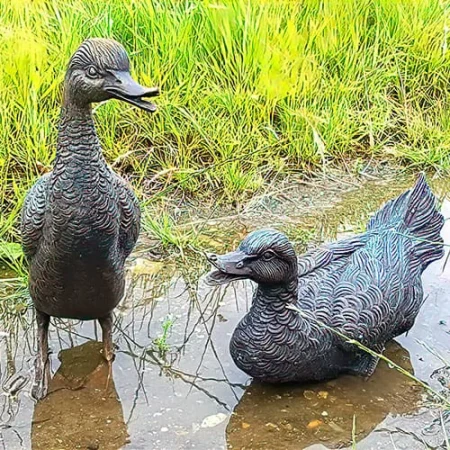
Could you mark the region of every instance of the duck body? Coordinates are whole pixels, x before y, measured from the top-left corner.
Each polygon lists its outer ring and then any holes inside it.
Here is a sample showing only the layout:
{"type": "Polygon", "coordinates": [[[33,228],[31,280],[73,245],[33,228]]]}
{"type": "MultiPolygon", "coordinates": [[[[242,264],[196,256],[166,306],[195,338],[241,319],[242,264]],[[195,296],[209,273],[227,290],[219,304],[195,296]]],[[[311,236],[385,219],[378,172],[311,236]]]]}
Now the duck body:
{"type": "Polygon", "coordinates": [[[391,232],[386,232],[376,236],[362,236],[327,247],[298,259],[303,268],[314,267],[313,271],[299,276],[297,299],[288,292],[257,290],[250,311],[239,324],[234,332],[230,345],[231,354],[238,367],[255,378],[269,382],[310,381],[332,378],[344,372],[369,376],[376,361],[371,355],[362,351],[356,351],[354,346],[343,342],[340,337],[319,324],[316,320],[356,340],[378,352],[384,350],[384,343],[408,330],[413,324],[423,300],[420,272],[413,264],[386,266],[387,253],[399,251],[397,239],[389,239],[391,232]],[[285,299],[278,300],[281,292],[299,309],[314,320],[307,320],[294,310],[287,309],[285,299]]]}
{"type": "Polygon", "coordinates": [[[331,328],[351,339],[356,340],[377,353],[382,353],[386,342],[406,332],[412,327],[424,300],[421,276],[426,267],[443,255],[441,232],[444,217],[436,210],[435,199],[424,179],[421,175],[415,187],[385,205],[370,221],[366,233],[323,246],[298,258],[286,237],[274,230],[262,230],[249,235],[237,251],[211,260],[218,270],[210,274],[210,282],[217,284],[241,276],[238,271],[248,270],[247,277],[259,283],[250,309],[235,329],[230,344],[231,355],[237,366],[252,377],[270,383],[315,381],[333,378],[344,372],[369,377],[377,366],[378,358],[361,350],[331,330],[331,328]],[[293,306],[302,312],[289,309],[293,306]]]}
{"type": "Polygon", "coordinates": [[[42,177],[27,195],[22,215],[22,220],[24,248],[30,259],[30,292],[36,308],[49,316],[78,319],[95,319],[107,316],[121,300],[124,290],[124,263],[136,243],[140,226],[140,210],[135,195],[120,177],[111,170],[104,159],[90,112],[63,110],[60,124],[58,153],[53,171],[42,177]]]}
{"type": "MultiPolygon", "coordinates": [[[[97,166],[83,165],[90,169],[72,170],[70,161],[66,161],[60,172],[58,167],[51,173],[42,178],[35,190],[29,193],[33,196],[36,192],[36,197],[28,200],[30,204],[38,202],[43,205],[42,218],[45,224],[45,229],[30,263],[30,292],[36,308],[49,316],[85,320],[106,317],[117,305],[124,294],[124,264],[137,239],[140,225],[140,212],[138,203],[133,193],[118,176],[111,171],[102,160],[97,166]]],[[[24,209],[24,215],[32,211],[24,209]]]]}

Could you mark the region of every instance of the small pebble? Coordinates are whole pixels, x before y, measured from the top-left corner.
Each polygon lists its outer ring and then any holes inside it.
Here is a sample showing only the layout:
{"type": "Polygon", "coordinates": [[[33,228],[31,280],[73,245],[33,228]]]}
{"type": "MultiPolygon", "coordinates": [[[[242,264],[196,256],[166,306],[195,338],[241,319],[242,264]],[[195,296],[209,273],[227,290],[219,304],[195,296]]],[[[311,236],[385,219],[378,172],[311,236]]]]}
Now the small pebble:
{"type": "Polygon", "coordinates": [[[264,425],[268,428],[269,431],[274,431],[279,429],[278,426],[273,423],[269,422],[264,425]]]}
{"type": "Polygon", "coordinates": [[[316,419],[309,422],[307,426],[308,429],[314,429],[321,425],[323,422],[319,420],[316,419]]]}
{"type": "Polygon", "coordinates": [[[216,426],[223,422],[228,416],[223,413],[217,413],[219,414],[209,416],[204,419],[203,420],[201,424],[201,428],[211,428],[216,426]]]}
{"type": "Polygon", "coordinates": [[[317,395],[318,397],[323,399],[327,399],[328,395],[329,395],[328,391],[319,391],[317,395]]]}

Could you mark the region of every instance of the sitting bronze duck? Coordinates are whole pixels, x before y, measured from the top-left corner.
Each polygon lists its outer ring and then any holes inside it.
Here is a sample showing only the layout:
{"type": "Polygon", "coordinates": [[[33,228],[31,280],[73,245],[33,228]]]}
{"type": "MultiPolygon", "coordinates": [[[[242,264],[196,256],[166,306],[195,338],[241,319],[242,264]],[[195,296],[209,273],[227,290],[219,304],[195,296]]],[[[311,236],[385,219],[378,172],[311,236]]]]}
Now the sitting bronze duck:
{"type": "Polygon", "coordinates": [[[313,381],[334,378],[340,374],[347,373],[368,377],[374,372],[379,358],[359,349],[328,329],[320,325],[318,321],[363,344],[378,353],[383,352],[386,342],[410,330],[424,301],[421,275],[428,265],[443,256],[443,241],[440,235],[444,220],[436,207],[435,198],[421,173],[414,187],[388,203],[371,218],[365,233],[323,246],[298,258],[293,247],[284,234],[274,230],[256,231],[247,236],[236,251],[222,256],[212,255],[207,257],[216,269],[209,274],[207,280],[210,285],[224,284],[239,279],[250,279],[258,284],[250,310],[239,323],[232,336],[230,346],[231,355],[237,366],[255,379],[272,383],[313,381]],[[294,306],[303,311],[302,315],[288,307],[294,306]]]}
{"type": "Polygon", "coordinates": [[[64,82],[64,92],[54,167],[53,171],[41,177],[27,194],[22,211],[21,231],[23,249],[29,265],[29,289],[36,311],[38,330],[38,356],[36,368],[37,383],[33,395],[37,398],[43,397],[46,390],[44,372],[47,363],[48,331],[50,316],[85,320],[98,319],[102,328],[105,358],[109,361],[113,359],[112,334],[112,312],[124,294],[124,263],[136,243],[140,226],[140,212],[138,203],[131,189],[105,162],[94,124],[91,104],[114,98],[127,102],[149,112],[155,111],[157,107],[143,98],[158,95],[158,88],[144,88],[131,78],[129,60],[124,47],[114,40],[97,38],[84,41],[70,60],[64,82]]]}

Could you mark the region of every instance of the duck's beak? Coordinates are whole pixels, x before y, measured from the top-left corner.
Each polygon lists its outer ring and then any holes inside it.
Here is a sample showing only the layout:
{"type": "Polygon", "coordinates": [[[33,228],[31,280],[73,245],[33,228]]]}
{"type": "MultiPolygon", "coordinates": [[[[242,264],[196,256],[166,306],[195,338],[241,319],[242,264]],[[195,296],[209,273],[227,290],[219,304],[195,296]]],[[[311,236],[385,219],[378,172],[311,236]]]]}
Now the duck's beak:
{"type": "Polygon", "coordinates": [[[159,95],[159,88],[155,87],[150,88],[142,86],[135,81],[127,71],[109,71],[112,76],[108,81],[104,87],[104,90],[108,92],[112,97],[129,103],[149,112],[155,112],[157,109],[156,105],[143,99],[146,97],[154,97],[159,95]]]}
{"type": "Polygon", "coordinates": [[[236,250],[238,251],[231,252],[221,256],[213,254],[206,255],[208,260],[217,270],[214,270],[209,273],[206,278],[206,282],[210,285],[215,285],[226,284],[232,281],[248,278],[251,273],[251,271],[249,267],[245,265],[244,261],[248,255],[242,251],[236,250]]]}

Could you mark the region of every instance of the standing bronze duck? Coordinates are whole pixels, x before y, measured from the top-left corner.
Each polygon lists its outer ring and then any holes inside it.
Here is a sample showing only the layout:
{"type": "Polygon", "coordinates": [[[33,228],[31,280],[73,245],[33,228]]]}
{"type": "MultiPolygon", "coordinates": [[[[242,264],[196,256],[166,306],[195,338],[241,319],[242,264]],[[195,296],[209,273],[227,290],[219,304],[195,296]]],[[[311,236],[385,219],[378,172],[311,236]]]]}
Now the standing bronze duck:
{"type": "Polygon", "coordinates": [[[130,66],[128,56],[123,46],[112,39],[93,38],[83,42],[70,59],[64,82],[64,94],[58,133],[56,156],[53,171],[41,177],[27,194],[21,214],[21,230],[23,250],[29,264],[29,289],[36,312],[38,332],[38,355],[36,367],[36,380],[33,394],[37,399],[45,396],[48,363],[48,332],[50,317],[90,320],[97,319],[102,328],[105,359],[111,362],[114,355],[112,341],[112,312],[124,294],[124,264],[135,245],[140,227],[140,209],[134,194],[121,177],[114,173],[104,159],[92,116],[92,103],[115,99],[122,100],[149,112],[155,112],[156,106],[143,98],[159,95],[158,89],[142,87],[130,77],[130,66]]]}
{"type": "Polygon", "coordinates": [[[258,285],[249,311],[235,329],[230,345],[231,354],[237,366],[255,379],[273,383],[297,381],[302,382],[333,378],[344,372],[368,377],[374,372],[379,358],[359,349],[331,331],[329,327],[379,353],[383,351],[386,342],[410,330],[424,301],[421,275],[428,265],[443,256],[443,241],[440,235],[444,220],[436,206],[435,198],[421,173],[414,187],[388,203],[371,218],[365,233],[323,246],[298,258],[293,247],[285,235],[275,230],[259,230],[247,236],[236,251],[222,256],[210,255],[209,259],[216,269],[210,273],[207,280],[212,285],[224,284],[239,279],[251,279],[258,285]],[[293,306],[301,310],[303,315],[289,308],[293,306]]]}

